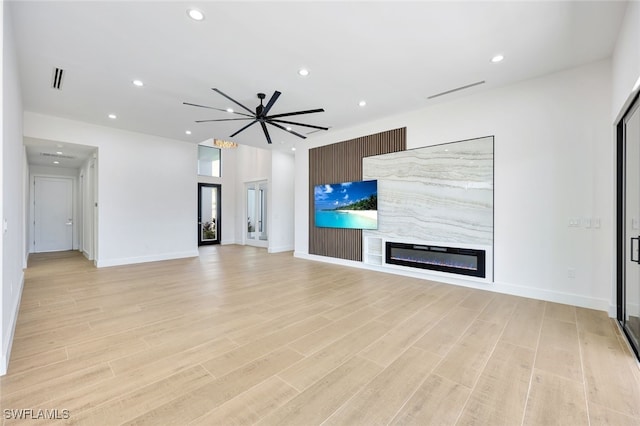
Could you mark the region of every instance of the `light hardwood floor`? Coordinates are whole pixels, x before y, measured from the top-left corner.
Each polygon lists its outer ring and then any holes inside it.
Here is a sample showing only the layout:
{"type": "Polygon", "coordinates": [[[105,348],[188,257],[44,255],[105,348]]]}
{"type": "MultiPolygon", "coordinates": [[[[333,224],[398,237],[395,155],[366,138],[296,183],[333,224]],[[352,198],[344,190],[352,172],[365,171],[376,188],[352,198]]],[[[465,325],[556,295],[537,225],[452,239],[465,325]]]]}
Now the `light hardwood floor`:
{"type": "Polygon", "coordinates": [[[4,424],[48,424],[45,420],[21,421],[6,419],[21,409],[43,410],[71,418],[57,422],[76,424],[319,425],[437,424],[442,425],[640,425],[640,369],[624,343],[614,322],[603,312],[293,258],[291,253],[271,254],[248,246],[203,247],[198,258],[98,269],[75,252],[31,255],[8,374],[0,379],[0,402],[4,424]]]}

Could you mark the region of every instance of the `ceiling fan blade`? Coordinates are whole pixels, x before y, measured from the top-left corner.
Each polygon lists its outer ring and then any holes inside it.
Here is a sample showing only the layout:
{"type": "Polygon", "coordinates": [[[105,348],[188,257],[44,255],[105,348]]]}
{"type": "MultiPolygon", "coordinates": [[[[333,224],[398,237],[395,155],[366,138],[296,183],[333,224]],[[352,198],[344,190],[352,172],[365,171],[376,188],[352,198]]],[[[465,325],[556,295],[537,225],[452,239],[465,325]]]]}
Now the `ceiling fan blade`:
{"type": "Polygon", "coordinates": [[[297,125],[316,129],[322,130],[326,130],[330,129],[328,127],[324,127],[307,124],[282,120],[267,120],[269,121],[281,123],[297,125]]]}
{"type": "Polygon", "coordinates": [[[185,105],[199,107],[204,108],[216,110],[225,112],[226,110],[218,108],[202,105],[185,102],[182,103],[185,105]]]}
{"type": "Polygon", "coordinates": [[[249,120],[254,118],[252,117],[246,117],[248,118],[244,118],[224,119],[217,119],[201,120],[197,120],[195,121],[196,123],[211,122],[233,121],[244,120],[249,120]]]}
{"type": "MultiPolygon", "coordinates": [[[[192,106],[210,109],[228,113],[230,112],[225,109],[218,108],[202,105],[185,102],[182,103],[185,105],[192,106]]],[[[234,111],[231,113],[253,118],[253,115],[249,115],[244,113],[241,113],[234,111]]]]}
{"type": "Polygon", "coordinates": [[[306,136],[303,135],[292,130],[288,130],[284,127],[278,124],[271,121],[267,121],[267,123],[279,128],[287,132],[295,135],[301,138],[306,139],[306,136]]]}
{"type": "Polygon", "coordinates": [[[266,126],[265,124],[266,123],[261,121],[260,123],[265,136],[267,140],[268,144],[271,144],[272,142],[266,126]]]}
{"type": "Polygon", "coordinates": [[[218,89],[216,88],[212,88],[212,90],[218,93],[234,103],[248,111],[253,116],[255,115],[253,111],[240,103],[227,95],[218,89]]]}
{"type": "Polygon", "coordinates": [[[274,104],[281,94],[282,93],[276,90],[264,108],[261,115],[263,117],[265,117],[274,104]]]}
{"type": "Polygon", "coordinates": [[[289,116],[307,114],[313,113],[324,112],[324,109],[320,108],[320,109],[307,110],[303,111],[299,111],[287,113],[273,115],[265,118],[270,119],[289,116]]]}
{"type": "Polygon", "coordinates": [[[247,125],[243,127],[242,128],[231,135],[228,137],[233,137],[246,129],[257,122],[257,120],[253,120],[252,122],[247,125]]]}

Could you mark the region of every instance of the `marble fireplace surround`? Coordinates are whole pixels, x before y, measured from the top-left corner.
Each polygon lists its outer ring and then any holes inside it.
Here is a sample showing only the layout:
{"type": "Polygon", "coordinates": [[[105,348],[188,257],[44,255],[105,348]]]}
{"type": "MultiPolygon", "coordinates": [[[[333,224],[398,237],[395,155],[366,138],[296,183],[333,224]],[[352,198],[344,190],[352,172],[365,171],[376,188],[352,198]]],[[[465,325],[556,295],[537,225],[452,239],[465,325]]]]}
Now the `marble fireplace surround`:
{"type": "MultiPolygon", "coordinates": [[[[487,277],[480,281],[493,282],[494,200],[494,136],[480,138],[442,144],[363,158],[363,179],[378,179],[378,230],[363,230],[363,262],[390,267],[397,267],[384,263],[384,246],[387,241],[466,248],[479,248],[487,251],[487,277]]],[[[425,274],[434,274],[430,270],[425,274]]]]}

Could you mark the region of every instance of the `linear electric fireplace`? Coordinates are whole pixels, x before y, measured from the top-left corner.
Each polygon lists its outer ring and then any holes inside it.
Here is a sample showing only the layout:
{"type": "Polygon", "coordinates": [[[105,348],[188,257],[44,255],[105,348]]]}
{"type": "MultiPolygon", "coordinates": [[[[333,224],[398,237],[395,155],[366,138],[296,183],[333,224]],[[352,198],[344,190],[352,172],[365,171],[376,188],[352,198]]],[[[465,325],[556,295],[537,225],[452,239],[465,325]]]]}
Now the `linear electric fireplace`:
{"type": "Polygon", "coordinates": [[[486,254],[484,250],[437,246],[413,244],[390,242],[386,242],[386,263],[464,275],[485,278],[486,276],[486,254]]]}

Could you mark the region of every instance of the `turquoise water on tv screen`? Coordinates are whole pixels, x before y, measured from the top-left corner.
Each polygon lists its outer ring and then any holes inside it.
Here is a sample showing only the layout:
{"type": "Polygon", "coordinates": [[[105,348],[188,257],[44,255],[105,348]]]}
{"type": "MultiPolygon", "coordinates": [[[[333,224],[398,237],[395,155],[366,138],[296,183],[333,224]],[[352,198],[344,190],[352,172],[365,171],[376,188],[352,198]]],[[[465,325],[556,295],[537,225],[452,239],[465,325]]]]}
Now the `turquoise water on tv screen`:
{"type": "Polygon", "coordinates": [[[317,211],[315,213],[315,225],[318,227],[341,228],[356,229],[377,229],[377,217],[373,218],[362,216],[362,215],[346,213],[338,211],[317,211]]]}

